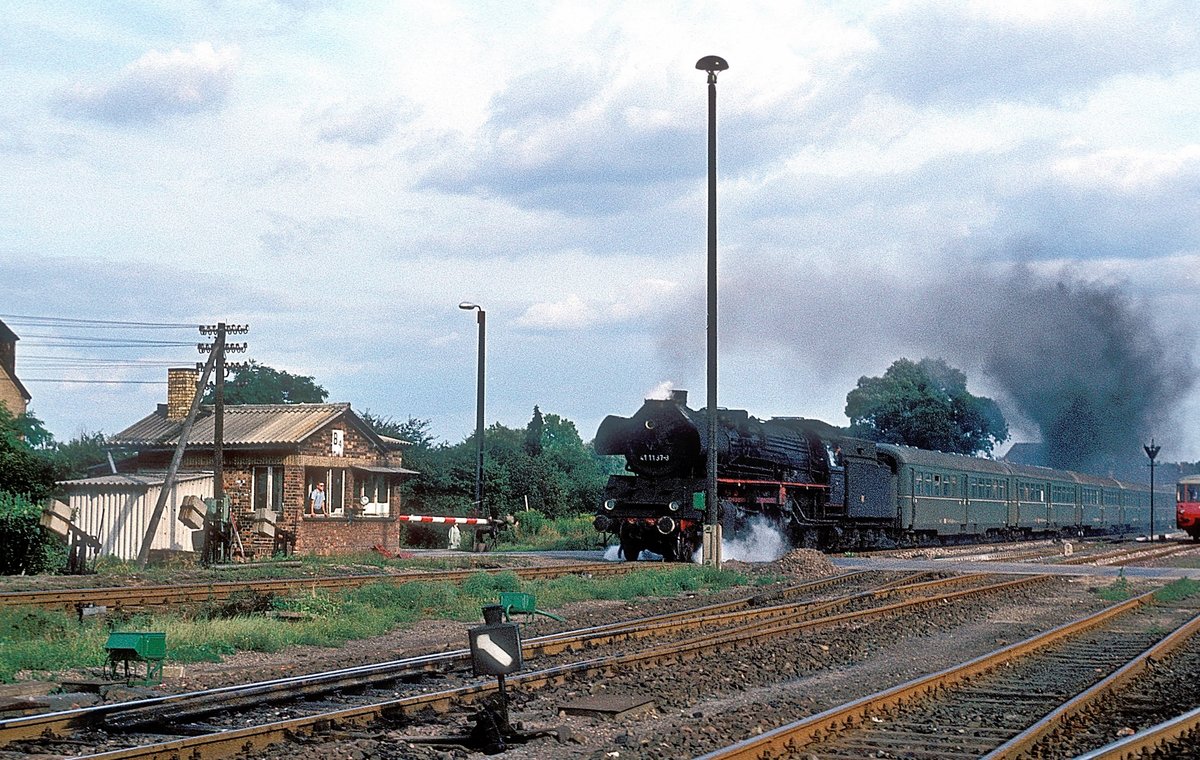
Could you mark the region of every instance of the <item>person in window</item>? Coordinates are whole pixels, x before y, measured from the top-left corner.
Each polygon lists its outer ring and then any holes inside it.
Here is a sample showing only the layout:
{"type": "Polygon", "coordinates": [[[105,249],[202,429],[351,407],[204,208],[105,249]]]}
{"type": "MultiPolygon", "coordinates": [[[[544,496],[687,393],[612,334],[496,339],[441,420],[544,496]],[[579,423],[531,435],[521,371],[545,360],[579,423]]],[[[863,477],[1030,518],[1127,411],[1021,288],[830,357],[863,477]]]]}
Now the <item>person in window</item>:
{"type": "Polygon", "coordinates": [[[323,482],[318,482],[310,495],[310,514],[323,516],[325,513],[325,487],[323,482]]]}

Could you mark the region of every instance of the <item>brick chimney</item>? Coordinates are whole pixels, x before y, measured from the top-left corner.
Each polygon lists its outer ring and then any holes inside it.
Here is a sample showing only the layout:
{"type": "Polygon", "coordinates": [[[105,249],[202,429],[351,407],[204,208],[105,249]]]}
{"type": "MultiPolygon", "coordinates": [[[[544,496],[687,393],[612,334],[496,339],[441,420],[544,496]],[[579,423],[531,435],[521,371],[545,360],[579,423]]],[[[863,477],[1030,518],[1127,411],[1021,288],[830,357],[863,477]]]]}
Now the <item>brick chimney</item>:
{"type": "Polygon", "coordinates": [[[168,368],[168,386],[166,419],[174,421],[186,419],[196,392],[199,379],[199,372],[194,368],[168,368]]]}

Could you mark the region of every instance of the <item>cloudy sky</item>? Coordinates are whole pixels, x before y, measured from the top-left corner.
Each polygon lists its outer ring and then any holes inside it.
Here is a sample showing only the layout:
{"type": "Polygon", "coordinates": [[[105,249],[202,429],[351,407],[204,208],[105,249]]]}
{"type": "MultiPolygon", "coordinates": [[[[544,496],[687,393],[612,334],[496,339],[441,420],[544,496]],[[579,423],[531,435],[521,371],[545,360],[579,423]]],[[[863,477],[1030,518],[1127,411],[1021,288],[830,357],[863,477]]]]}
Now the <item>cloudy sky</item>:
{"type": "MultiPolygon", "coordinates": [[[[769,415],[805,415],[844,425],[845,393],[901,356],[941,356],[967,371],[971,391],[998,398],[1022,441],[1039,436],[1036,384],[1045,371],[1058,389],[1098,382],[1103,403],[1136,407],[1116,423],[1117,434],[1158,436],[1164,459],[1200,459],[1195,301],[1200,269],[1200,27],[1192,3],[1019,0],[687,3],[238,0],[89,3],[45,1],[12,3],[0,33],[0,171],[0,314],[164,323],[250,323],[248,358],[318,379],[336,400],[396,418],[426,417],[443,440],[460,441],[474,427],[476,322],[456,304],[475,300],[488,310],[488,421],[523,426],[534,405],[575,420],[586,440],[606,413],[630,414],[656,387],[684,387],[703,406],[707,86],[696,59],[718,53],[731,63],[718,85],[720,143],[721,405],[769,415]]],[[[165,399],[165,384],[48,383],[39,378],[160,381],[162,366],[94,361],[115,358],[187,365],[198,357],[195,348],[107,346],[77,336],[193,342],[195,330],[72,329],[19,324],[18,371],[34,395],[32,410],[60,437],[127,426],[165,399]]]]}

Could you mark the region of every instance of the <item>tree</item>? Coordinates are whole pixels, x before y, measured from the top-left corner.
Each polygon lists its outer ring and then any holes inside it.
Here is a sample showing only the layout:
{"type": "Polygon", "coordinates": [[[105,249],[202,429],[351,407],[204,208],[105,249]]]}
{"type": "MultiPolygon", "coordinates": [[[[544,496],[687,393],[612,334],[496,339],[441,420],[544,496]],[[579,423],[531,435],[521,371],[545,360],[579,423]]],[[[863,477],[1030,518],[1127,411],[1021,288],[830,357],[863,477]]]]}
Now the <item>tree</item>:
{"type": "Polygon", "coordinates": [[[893,363],[882,377],[861,377],[856,388],[847,395],[846,414],[851,420],[850,435],[881,442],[901,444],[951,453],[970,454],[989,451],[1008,438],[1008,426],[997,404],[990,398],[975,396],[966,391],[966,375],[941,359],[924,359],[915,363],[904,357],[893,363]]]}
{"type": "MultiPolygon", "coordinates": [[[[598,457],[583,443],[573,422],[554,414],[543,414],[536,406],[532,420],[525,428],[509,428],[496,422],[485,431],[485,513],[494,507],[501,514],[518,512],[527,505],[551,517],[593,510],[610,469],[609,457],[598,457]]],[[[471,513],[475,479],[476,451],[474,432],[456,445],[437,441],[430,431],[431,421],[412,417],[403,422],[364,410],[359,416],[378,433],[409,441],[413,445],[403,450],[404,467],[420,473],[403,479],[400,493],[411,511],[427,514],[460,515],[471,513]]]]}
{"type": "Polygon", "coordinates": [[[533,409],[533,415],[526,428],[525,442],[524,445],[526,453],[533,457],[540,455],[543,447],[542,440],[545,428],[545,424],[543,416],[536,404],[533,409]]]}
{"type": "Polygon", "coordinates": [[[57,473],[52,458],[33,448],[25,437],[29,429],[28,416],[13,417],[4,405],[0,404],[0,492],[23,496],[34,502],[38,502],[54,493],[57,473]]]}
{"type": "Polygon", "coordinates": [[[430,431],[432,421],[411,416],[406,420],[401,422],[390,416],[377,415],[368,410],[364,410],[357,415],[377,434],[403,440],[418,448],[431,446],[435,438],[430,431]]]}
{"type": "MultiPolygon", "coordinates": [[[[107,463],[109,449],[106,436],[98,431],[90,433],[83,431],[76,437],[65,443],[55,444],[53,455],[60,479],[80,478],[87,477],[89,468],[95,465],[107,463]]],[[[118,459],[131,453],[124,450],[113,450],[113,455],[118,459]]]]}
{"type": "MultiPolygon", "coordinates": [[[[294,375],[251,360],[247,367],[236,370],[234,374],[225,384],[224,402],[228,404],[268,404],[323,403],[328,396],[328,391],[316,383],[313,377],[294,375]]],[[[208,404],[214,403],[214,389],[210,387],[206,392],[203,401],[208,404]]]]}

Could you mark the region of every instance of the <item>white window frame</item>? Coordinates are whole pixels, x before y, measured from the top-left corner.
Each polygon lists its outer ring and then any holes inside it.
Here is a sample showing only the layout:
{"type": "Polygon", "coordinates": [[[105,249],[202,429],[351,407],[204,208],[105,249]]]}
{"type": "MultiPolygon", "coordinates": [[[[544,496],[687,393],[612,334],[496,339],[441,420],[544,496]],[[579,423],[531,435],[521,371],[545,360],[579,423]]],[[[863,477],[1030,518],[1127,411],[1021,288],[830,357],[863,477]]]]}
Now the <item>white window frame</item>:
{"type": "Polygon", "coordinates": [[[278,514],[283,514],[284,472],[284,467],[280,465],[253,465],[251,471],[251,504],[253,510],[269,509],[278,514]],[[266,504],[261,503],[258,490],[259,480],[266,478],[265,493],[266,504]]]}
{"type": "Polygon", "coordinates": [[[378,517],[390,517],[390,499],[393,490],[390,478],[386,475],[361,470],[355,480],[355,495],[362,509],[363,516],[378,517]],[[378,500],[382,489],[383,501],[378,500]],[[367,501],[362,501],[365,495],[367,501]]]}

